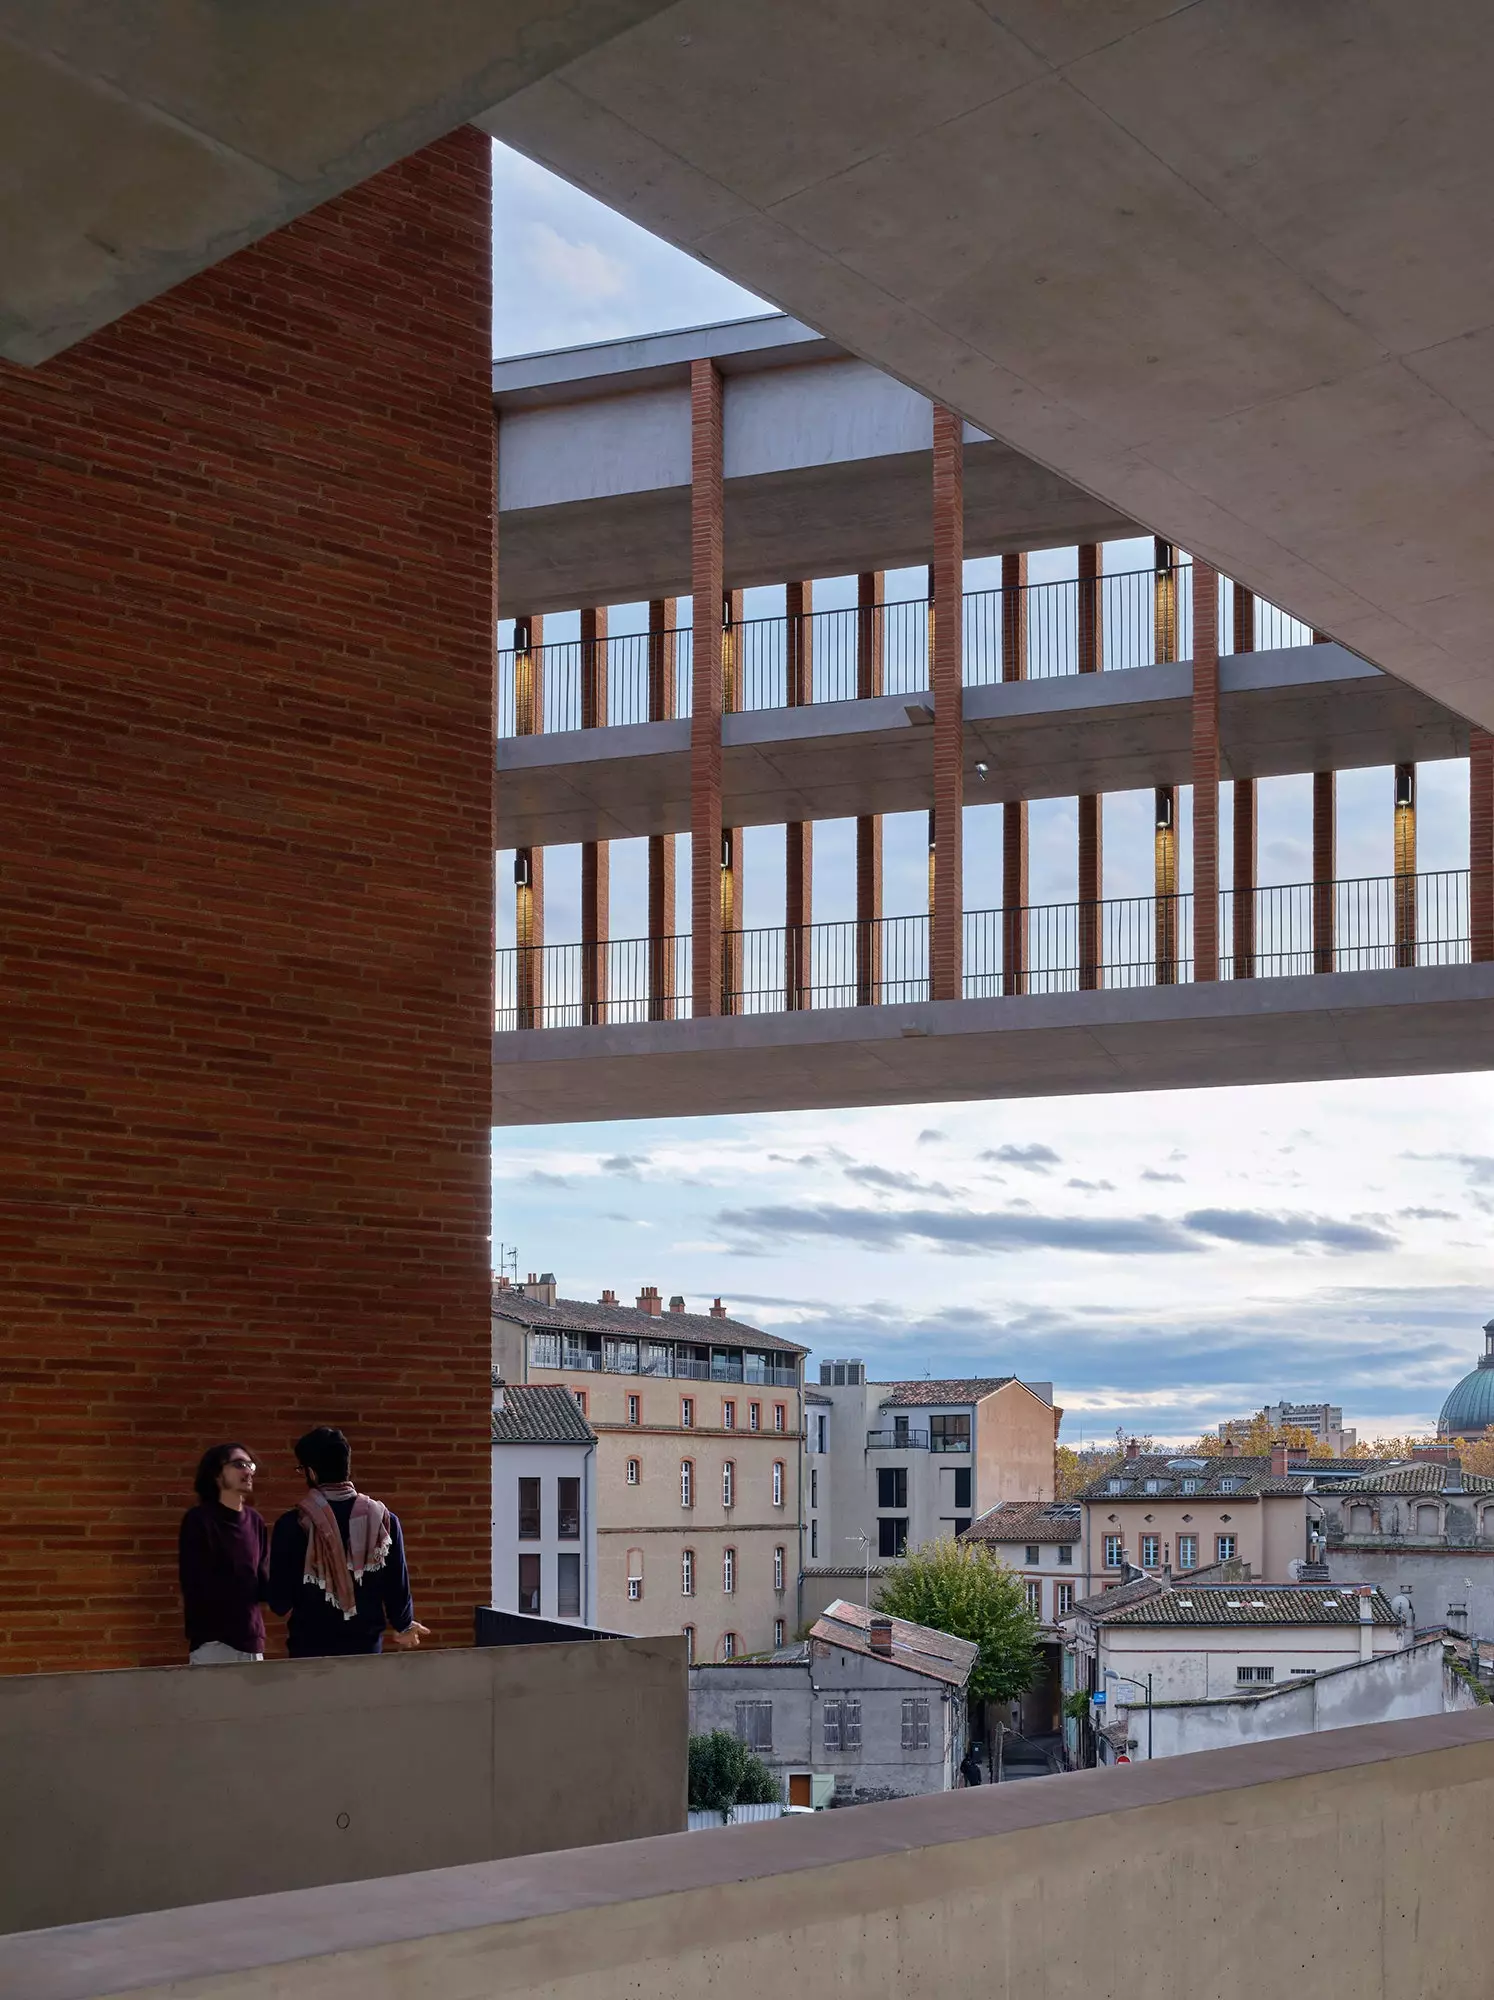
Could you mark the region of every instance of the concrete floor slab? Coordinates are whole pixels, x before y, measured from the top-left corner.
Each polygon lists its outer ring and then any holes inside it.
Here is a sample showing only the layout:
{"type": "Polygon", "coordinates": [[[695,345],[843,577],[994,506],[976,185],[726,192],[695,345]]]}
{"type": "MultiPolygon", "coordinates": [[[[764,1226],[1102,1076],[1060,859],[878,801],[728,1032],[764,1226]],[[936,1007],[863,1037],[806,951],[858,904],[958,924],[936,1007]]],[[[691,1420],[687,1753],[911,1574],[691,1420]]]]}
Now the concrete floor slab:
{"type": "Polygon", "coordinates": [[[494,1037],[494,1123],[502,1126],[946,1101],[964,1101],[1494,1069],[1494,965],[1480,964],[1002,999],[842,1009],[626,1026],[507,1032],[494,1037]]]}

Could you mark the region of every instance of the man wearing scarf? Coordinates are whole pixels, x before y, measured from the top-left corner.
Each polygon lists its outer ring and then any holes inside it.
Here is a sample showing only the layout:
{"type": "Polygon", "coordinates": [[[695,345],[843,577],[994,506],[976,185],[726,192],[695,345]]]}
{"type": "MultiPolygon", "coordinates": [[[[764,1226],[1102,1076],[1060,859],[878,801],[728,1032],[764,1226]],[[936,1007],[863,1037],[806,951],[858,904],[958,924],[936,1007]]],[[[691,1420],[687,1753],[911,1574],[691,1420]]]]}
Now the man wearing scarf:
{"type": "Polygon", "coordinates": [[[276,1521],[271,1539],[268,1601],[276,1614],[289,1615],[288,1650],[291,1658],[381,1652],[386,1626],[398,1649],[417,1647],[428,1629],[415,1622],[401,1527],[397,1517],[379,1501],[359,1492],[350,1479],[350,1445],[341,1430],[321,1425],[298,1439],[293,1450],[308,1489],[303,1501],[276,1521]]]}

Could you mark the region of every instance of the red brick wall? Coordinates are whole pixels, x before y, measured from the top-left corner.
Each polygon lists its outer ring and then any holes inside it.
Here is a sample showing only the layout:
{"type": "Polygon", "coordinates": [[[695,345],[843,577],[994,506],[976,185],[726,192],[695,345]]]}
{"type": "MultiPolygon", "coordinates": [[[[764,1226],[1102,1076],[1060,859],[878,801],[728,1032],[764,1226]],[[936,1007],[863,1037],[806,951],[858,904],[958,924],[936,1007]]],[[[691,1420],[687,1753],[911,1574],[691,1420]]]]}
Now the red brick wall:
{"type": "Polygon", "coordinates": [[[221,1438],[242,1438],[262,1461],[261,1506],[271,1516],[295,1497],[290,1441],[312,1421],[340,1422],[355,1440],[355,1475],[404,1517],[420,1615],[448,1641],[470,1636],[470,1606],[487,1595],[492,467],[490,395],[489,141],[464,129],[36,370],[0,369],[0,579],[5,820],[0,926],[5,1141],[0,1166],[0,1666],[12,1671],[164,1662],[183,1657],[173,1546],[197,1452],[221,1438]]]}

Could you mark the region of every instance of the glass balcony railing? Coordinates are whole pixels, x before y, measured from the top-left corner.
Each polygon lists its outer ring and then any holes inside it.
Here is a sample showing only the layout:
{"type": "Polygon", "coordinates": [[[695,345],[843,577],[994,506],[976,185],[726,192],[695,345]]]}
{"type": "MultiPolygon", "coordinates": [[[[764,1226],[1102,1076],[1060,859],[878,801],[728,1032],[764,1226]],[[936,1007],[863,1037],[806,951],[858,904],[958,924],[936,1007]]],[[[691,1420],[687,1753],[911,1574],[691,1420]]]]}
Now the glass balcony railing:
{"type": "MultiPolygon", "coordinates": [[[[1219,899],[1220,978],[1267,978],[1464,963],[1470,959],[1469,871],[1461,870],[1258,888],[1245,897],[1224,890],[1219,899]]],[[[1193,976],[1194,898],[1184,894],[965,913],[963,995],[970,999],[1186,984],[1193,976]]],[[[929,993],[929,919],[924,915],[815,924],[796,934],[781,926],[726,934],[722,1012],[741,1015],[924,1001],[929,993]]],[[[690,938],[685,937],[500,950],[496,966],[496,1026],[503,1029],[634,1023],[687,1018],[692,1013],[690,938]]]]}

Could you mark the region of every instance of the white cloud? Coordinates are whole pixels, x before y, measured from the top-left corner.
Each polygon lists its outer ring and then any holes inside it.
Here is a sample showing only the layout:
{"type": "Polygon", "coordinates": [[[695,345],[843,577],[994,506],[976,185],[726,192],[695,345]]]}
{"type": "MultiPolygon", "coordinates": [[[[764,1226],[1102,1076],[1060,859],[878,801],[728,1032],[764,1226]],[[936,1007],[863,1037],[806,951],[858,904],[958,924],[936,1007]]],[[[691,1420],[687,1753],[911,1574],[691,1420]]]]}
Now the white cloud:
{"type": "Polygon", "coordinates": [[[547,222],[539,221],[530,224],[526,237],[527,261],[534,279],[576,299],[598,302],[620,297],[628,290],[629,274],[622,260],[606,251],[599,244],[567,236],[547,222]]]}

